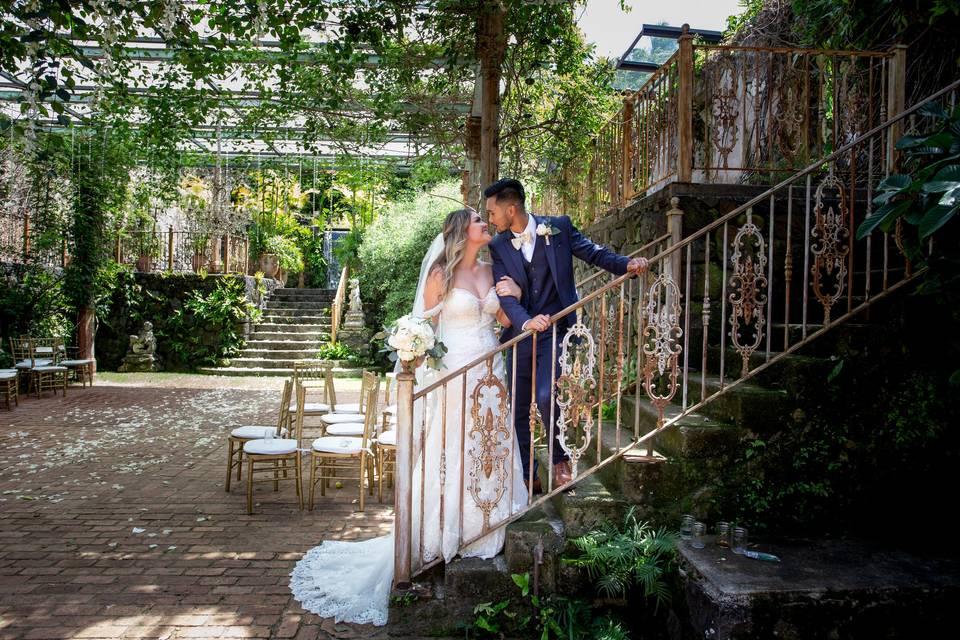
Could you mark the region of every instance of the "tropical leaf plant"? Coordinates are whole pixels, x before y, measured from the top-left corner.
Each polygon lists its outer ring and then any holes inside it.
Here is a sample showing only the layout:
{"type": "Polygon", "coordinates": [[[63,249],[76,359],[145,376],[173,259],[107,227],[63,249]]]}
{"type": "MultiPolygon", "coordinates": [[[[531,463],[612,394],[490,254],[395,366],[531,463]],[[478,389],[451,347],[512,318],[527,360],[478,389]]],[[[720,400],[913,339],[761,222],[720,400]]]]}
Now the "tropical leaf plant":
{"type": "Polygon", "coordinates": [[[930,130],[920,135],[905,135],[897,141],[896,148],[902,152],[904,173],[891,174],[880,183],[872,204],[876,207],[857,228],[857,239],[865,238],[878,228],[886,233],[893,231],[899,220],[916,229],[916,235],[904,246],[910,260],[922,259],[922,242],[949,223],[960,210],[960,105],[947,112],[940,104],[932,102],[921,107],[919,114],[933,121],[930,130]]]}

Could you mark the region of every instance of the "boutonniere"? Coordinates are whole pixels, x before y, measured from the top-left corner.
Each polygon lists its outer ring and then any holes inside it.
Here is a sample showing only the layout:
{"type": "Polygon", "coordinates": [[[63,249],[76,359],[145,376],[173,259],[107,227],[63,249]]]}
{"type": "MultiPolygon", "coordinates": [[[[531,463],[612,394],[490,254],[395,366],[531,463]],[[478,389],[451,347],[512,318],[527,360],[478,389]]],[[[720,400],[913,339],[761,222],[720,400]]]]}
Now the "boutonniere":
{"type": "Polygon", "coordinates": [[[541,222],[536,228],[536,235],[544,237],[546,245],[550,245],[550,237],[559,234],[560,230],[552,225],[548,225],[541,222]]]}

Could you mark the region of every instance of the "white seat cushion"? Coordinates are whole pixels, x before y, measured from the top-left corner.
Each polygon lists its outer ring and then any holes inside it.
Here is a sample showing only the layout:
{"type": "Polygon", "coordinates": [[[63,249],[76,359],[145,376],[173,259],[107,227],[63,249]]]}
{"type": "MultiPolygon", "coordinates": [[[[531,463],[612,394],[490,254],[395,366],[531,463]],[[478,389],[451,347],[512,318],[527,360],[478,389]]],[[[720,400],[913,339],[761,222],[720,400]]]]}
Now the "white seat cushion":
{"type": "Polygon", "coordinates": [[[64,366],[47,365],[49,366],[37,366],[32,368],[31,371],[38,372],[65,372],[69,370],[64,366]]]}
{"type": "Polygon", "coordinates": [[[379,444],[390,446],[396,446],[396,436],[397,432],[395,430],[385,431],[386,432],[381,433],[377,440],[379,444]]]}
{"type": "Polygon", "coordinates": [[[94,363],[92,359],[77,359],[73,360],[62,360],[59,364],[66,367],[77,367],[86,365],[94,363]]]}
{"type": "Polygon", "coordinates": [[[335,413],[361,413],[360,403],[337,403],[335,406],[335,413]]]}
{"type": "Polygon", "coordinates": [[[236,438],[249,439],[259,439],[266,438],[268,433],[276,433],[276,427],[274,426],[249,425],[235,428],[231,431],[231,436],[236,438]]]}
{"type": "Polygon", "coordinates": [[[323,453],[352,454],[359,453],[362,448],[362,442],[361,438],[330,436],[317,438],[312,445],[314,451],[323,453]]]}
{"type": "Polygon", "coordinates": [[[264,439],[250,440],[244,444],[244,452],[249,454],[268,455],[276,455],[291,454],[297,451],[297,441],[293,439],[284,439],[274,438],[272,439],[264,439]]]}
{"type": "Polygon", "coordinates": [[[9,380],[16,379],[19,373],[15,370],[0,370],[0,380],[9,380]]]}
{"type": "Polygon", "coordinates": [[[356,422],[362,422],[364,417],[362,414],[356,413],[340,413],[339,411],[334,413],[329,413],[320,417],[320,421],[326,424],[332,424],[356,422]]]}
{"type": "MultiPolygon", "coordinates": [[[[330,409],[329,405],[325,403],[304,403],[304,413],[327,413],[330,409]]],[[[289,411],[293,412],[297,412],[297,403],[293,402],[289,407],[289,411]]]]}
{"type": "Polygon", "coordinates": [[[326,429],[326,433],[331,436],[363,436],[364,426],[362,423],[347,423],[345,424],[339,424],[329,425],[326,429]]]}
{"type": "Polygon", "coordinates": [[[35,367],[51,365],[53,361],[52,359],[43,359],[35,358],[34,360],[26,359],[20,361],[16,363],[15,367],[19,369],[29,369],[35,367]]]}

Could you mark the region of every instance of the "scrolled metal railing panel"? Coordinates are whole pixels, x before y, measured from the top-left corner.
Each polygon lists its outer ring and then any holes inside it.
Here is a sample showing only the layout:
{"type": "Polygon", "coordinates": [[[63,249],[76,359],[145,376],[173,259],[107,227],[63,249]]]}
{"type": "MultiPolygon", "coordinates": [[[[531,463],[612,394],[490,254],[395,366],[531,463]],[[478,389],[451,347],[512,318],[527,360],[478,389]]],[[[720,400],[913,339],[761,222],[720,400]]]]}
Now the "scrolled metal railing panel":
{"type": "MultiPolygon", "coordinates": [[[[537,453],[549,464],[556,450],[568,452],[576,479],[590,476],[633,449],[653,458],[657,434],[808,344],[811,340],[911,282],[917,274],[900,251],[895,236],[878,233],[858,241],[855,229],[871,211],[873,194],[885,171],[851,171],[850,157],[865,157],[919,111],[919,104],[853,140],[689,236],[651,255],[649,271],[642,277],[611,277],[551,318],[551,330],[540,334],[524,333],[414,391],[412,384],[398,399],[406,404],[399,430],[415,448],[405,453],[413,460],[433,460],[434,469],[422,464],[409,476],[410,491],[420,496],[413,509],[424,508],[431,495],[424,490],[428,476],[441,478],[440,514],[412,513],[418,526],[414,536],[398,536],[397,555],[406,557],[411,573],[396,576],[402,581],[503,527],[560,491],[548,472],[544,496],[528,496],[527,505],[491,513],[490,500],[502,507],[507,492],[502,474],[492,473],[514,463],[513,441],[519,436],[503,426],[527,415],[533,437],[527,446],[532,460],[537,453]],[[512,374],[497,386],[497,400],[509,389],[511,402],[490,415],[482,410],[463,411],[452,426],[446,413],[451,398],[458,397],[462,407],[475,407],[468,400],[498,361],[512,374]],[[454,549],[436,545],[435,527],[453,516],[464,520],[464,502],[485,514],[478,526],[459,527],[454,549]],[[467,468],[490,470],[498,489],[482,506],[476,492],[463,489],[478,475],[463,476],[467,468]],[[649,407],[657,419],[644,427],[636,410],[632,426],[623,422],[623,404],[629,396],[649,407]],[[427,430],[431,402],[444,417],[433,435],[427,430]],[[452,456],[460,458],[460,478],[452,476],[452,456]],[[529,406],[521,399],[524,384],[531,387],[529,406]],[[549,376],[548,392],[537,385],[537,377],[549,376]],[[550,363],[537,367],[537,359],[550,363]]],[[[955,104],[960,81],[926,99],[955,104]]],[[[398,511],[408,503],[398,484],[398,511]]],[[[528,466],[525,480],[533,481],[532,467],[528,466]]],[[[408,512],[398,522],[411,520],[408,512]]]]}

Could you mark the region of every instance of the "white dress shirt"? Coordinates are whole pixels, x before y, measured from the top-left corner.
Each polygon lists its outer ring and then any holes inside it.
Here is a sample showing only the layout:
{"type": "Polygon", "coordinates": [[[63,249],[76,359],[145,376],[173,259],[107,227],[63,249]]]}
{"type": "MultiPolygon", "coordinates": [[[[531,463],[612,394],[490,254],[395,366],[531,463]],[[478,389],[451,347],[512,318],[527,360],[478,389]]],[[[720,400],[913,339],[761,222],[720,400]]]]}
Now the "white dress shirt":
{"type": "MultiPolygon", "coordinates": [[[[532,261],[535,245],[537,239],[536,230],[537,225],[533,215],[528,213],[528,220],[527,225],[524,231],[530,234],[531,242],[522,245],[520,250],[524,258],[528,263],[532,261]]],[[[512,232],[514,237],[518,237],[523,233],[512,232]]]]}

